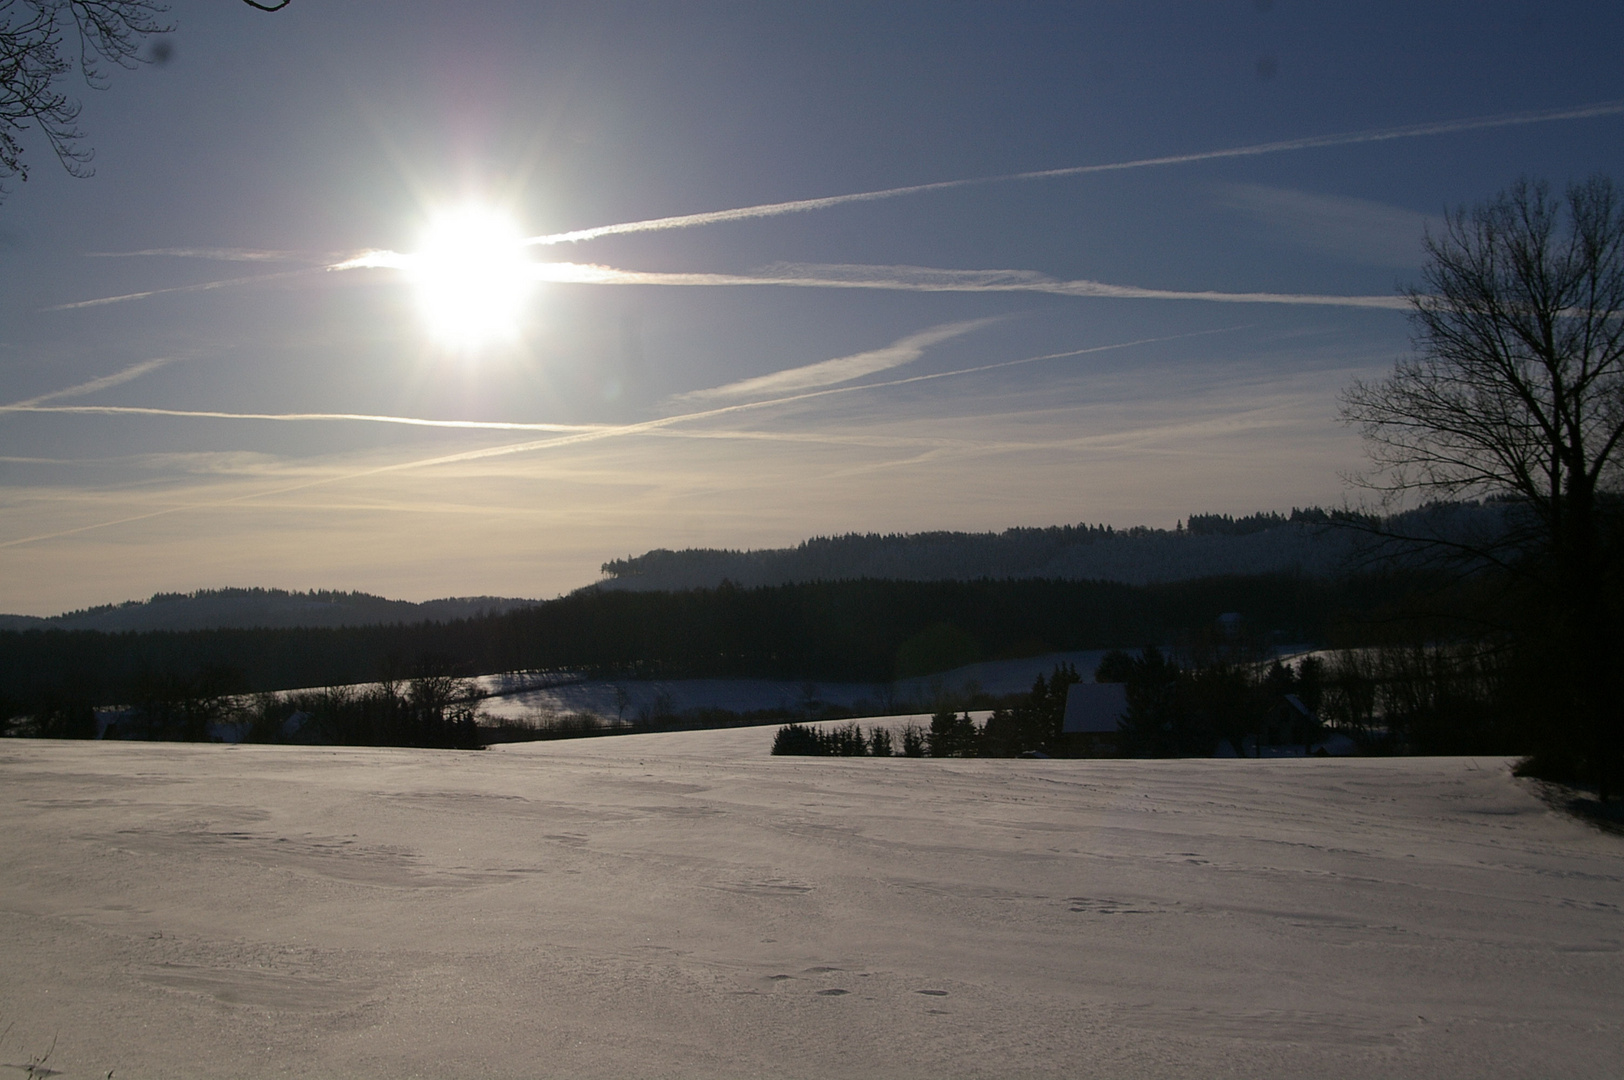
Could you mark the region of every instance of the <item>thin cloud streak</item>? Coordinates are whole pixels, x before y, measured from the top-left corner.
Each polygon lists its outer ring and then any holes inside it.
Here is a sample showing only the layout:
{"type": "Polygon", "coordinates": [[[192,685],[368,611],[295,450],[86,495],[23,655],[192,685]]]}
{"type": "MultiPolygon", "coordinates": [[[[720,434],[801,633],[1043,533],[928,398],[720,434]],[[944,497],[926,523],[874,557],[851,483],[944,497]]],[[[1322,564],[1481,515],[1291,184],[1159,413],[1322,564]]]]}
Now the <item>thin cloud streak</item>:
{"type": "Polygon", "coordinates": [[[229,279],[183,286],[170,287],[67,303],[45,307],[44,311],[63,311],[94,307],[145,299],[161,295],[207,291],[234,286],[279,280],[323,270],[323,266],[229,279]]]}
{"type": "Polygon", "coordinates": [[[994,317],[939,325],[904,337],[883,348],[831,359],[727,384],[722,386],[675,395],[672,400],[680,402],[779,394],[841,383],[904,365],[918,359],[927,348],[963,335],[997,321],[994,317]]]}
{"type": "Polygon", "coordinates": [[[672,273],[624,270],[599,264],[535,263],[533,271],[538,281],[566,284],[681,286],[685,287],[758,286],[863,289],[893,291],[977,293],[1032,293],[1110,299],[1146,299],[1407,310],[1410,301],[1399,296],[1308,294],[1261,292],[1236,293],[1207,290],[1171,290],[1118,285],[1084,279],[1063,281],[1029,270],[960,270],[907,266],[780,264],[757,274],[672,273]]]}
{"type": "Polygon", "coordinates": [[[531,237],[525,242],[538,246],[587,241],[604,236],[668,230],[822,210],[844,205],[988,184],[1051,179],[1091,174],[1394,140],[1532,124],[1612,116],[1624,113],[1624,102],[1611,101],[1564,109],[1540,110],[1343,133],[1119,162],[944,181],[827,197],[780,202],[733,209],[664,217],[531,237]]]}
{"type": "MultiPolygon", "coordinates": [[[[1081,450],[1112,454],[1148,454],[1177,458],[1200,454],[1209,459],[1213,449],[1175,445],[1188,438],[1273,429],[1285,430],[1302,426],[1301,402],[1296,395],[1275,396],[1263,401],[1236,398],[1203,405],[1195,415],[1171,421],[1082,435],[1067,434],[1058,438],[969,440],[958,438],[926,437],[886,439],[883,444],[853,439],[852,443],[922,451],[906,457],[836,469],[819,475],[826,480],[926,465],[941,465],[1015,453],[1073,452],[1081,450]]],[[[278,504],[280,509],[299,508],[325,512],[352,510],[397,512],[433,510],[418,498],[367,498],[343,503],[299,501],[278,504]]],[[[265,497],[270,491],[119,517],[116,523],[136,521],[194,507],[214,507],[265,497]]],[[[780,432],[689,433],[666,429],[653,433],[660,437],[726,438],[759,436],[775,441],[785,438],[780,432]]],[[[534,508],[504,507],[494,511],[485,506],[463,509],[496,517],[537,513],[534,508]]],[[[809,435],[785,441],[847,444],[846,438],[809,435]]],[[[1093,421],[1073,419],[1061,427],[1094,426],[1093,421]]],[[[294,487],[311,488],[341,477],[330,477],[294,487]]],[[[1100,409],[1117,416],[1112,406],[1102,403],[1084,415],[1100,409]]],[[[761,486],[759,478],[746,486],[761,486]]]]}
{"type": "Polygon", "coordinates": [[[31,411],[43,411],[36,407],[47,401],[93,393],[128,382],[175,361],[178,357],[163,357],[136,363],[116,373],[8,405],[0,406],[0,413],[31,411]]]}
{"type": "Polygon", "coordinates": [[[830,396],[919,383],[1043,362],[1237,330],[1238,326],[1110,344],[1016,359],[951,371],[925,374],[873,383],[821,389],[754,402],[739,403],[635,423],[486,448],[385,465],[216,500],[189,503],[73,528],[0,542],[0,550],[151,519],[185,511],[213,509],[332,484],[405,471],[543,450],[656,431],[673,425],[751,410],[795,403],[830,396]]]}
{"type": "Polygon", "coordinates": [[[581,432],[599,430],[605,425],[578,425],[547,423],[449,420],[370,414],[336,413],[249,413],[203,410],[184,410],[131,406],[35,406],[31,402],[0,408],[0,412],[50,413],[94,415],[138,415],[181,418],[297,422],[363,422],[451,429],[552,432],[581,432]]]}
{"type": "MultiPolygon", "coordinates": [[[[642,220],[527,238],[525,245],[544,246],[580,242],[603,236],[669,230],[814,211],[844,205],[987,184],[1040,180],[1367,143],[1624,114],[1624,101],[1610,101],[1562,109],[1540,110],[1343,133],[1118,162],[944,181],[857,193],[642,220]]],[[[1382,307],[1386,298],[1293,297],[1281,294],[1184,293],[1162,290],[1130,289],[1090,282],[1060,282],[1053,288],[1030,287],[1019,291],[1057,291],[1080,295],[1113,295],[1165,299],[1202,299],[1220,302],[1260,302],[1382,307]],[[1061,286],[1072,286],[1083,291],[1074,293],[1061,286]]],[[[45,310],[68,310],[138,300],[169,293],[202,291],[273,279],[303,272],[291,272],[146,291],[57,305],[45,310]]],[[[825,287],[870,288],[905,287],[847,282],[794,282],[719,275],[641,275],[643,284],[820,284],[825,287]]],[[[269,261],[289,257],[290,253],[239,249],[167,248],[125,253],[96,253],[105,256],[164,255],[245,261],[269,261]]],[[[377,249],[325,265],[326,270],[408,267],[413,256],[377,249]]],[[[637,283],[623,277],[611,277],[597,283],[637,283]]],[[[541,278],[545,280],[571,280],[585,284],[587,279],[541,278]]],[[[575,264],[543,264],[568,268],[575,264]]]]}
{"type": "Polygon", "coordinates": [[[1235,184],[1224,187],[1221,203],[1248,215],[1274,233],[1307,248],[1334,252],[1368,264],[1399,267],[1414,267],[1423,257],[1422,238],[1429,228],[1437,230],[1439,219],[1412,210],[1368,200],[1250,184],[1235,184]]]}
{"type": "Polygon", "coordinates": [[[86,252],[87,257],[98,258],[171,257],[200,259],[218,261],[255,262],[301,262],[325,265],[339,256],[331,254],[313,254],[309,252],[301,252],[236,248],[155,248],[134,251],[118,252],[86,252]]]}
{"type": "MultiPolygon", "coordinates": [[[[1171,290],[1118,285],[1084,279],[1058,280],[1031,270],[961,270],[906,266],[869,266],[845,264],[780,264],[758,274],[733,274],[636,271],[595,264],[548,262],[531,264],[533,279],[544,283],[598,285],[650,285],[684,287],[767,286],[921,292],[984,293],[1032,293],[1110,299],[1143,299],[1407,310],[1410,303],[1403,297],[1260,292],[1236,293],[1207,290],[1171,290]]],[[[322,270],[401,269],[409,266],[413,257],[392,252],[377,251],[326,266],[131,293],[51,306],[45,311],[64,311],[135,301],[166,294],[197,292],[277,280],[322,270]]]]}

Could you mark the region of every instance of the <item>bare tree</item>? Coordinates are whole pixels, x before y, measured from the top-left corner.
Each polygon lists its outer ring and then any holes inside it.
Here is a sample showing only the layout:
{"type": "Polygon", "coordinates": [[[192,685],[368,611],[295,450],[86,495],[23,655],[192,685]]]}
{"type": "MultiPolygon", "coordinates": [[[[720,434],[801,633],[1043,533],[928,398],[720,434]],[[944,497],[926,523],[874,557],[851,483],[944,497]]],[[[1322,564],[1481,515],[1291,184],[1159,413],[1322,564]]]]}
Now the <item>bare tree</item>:
{"type": "MultiPolygon", "coordinates": [[[[80,144],[85,135],[77,126],[82,105],[61,88],[76,72],[91,89],[105,89],[108,65],[131,69],[145,62],[139,51],[148,38],[172,32],[173,27],[164,20],[168,6],[159,0],[0,0],[0,179],[29,176],[20,135],[36,127],[67,171],[74,176],[90,176],[92,151],[80,144]]],[[[242,0],[252,8],[273,12],[287,6],[290,0],[269,3],[242,0]]]]}
{"type": "Polygon", "coordinates": [[[1537,581],[1553,646],[1566,658],[1551,674],[1586,745],[1580,755],[1605,792],[1619,775],[1621,738],[1615,647],[1619,641],[1613,529],[1624,463],[1624,207],[1610,179],[1595,176],[1555,198],[1543,182],[1520,181],[1488,203],[1450,215],[1441,235],[1426,237],[1422,288],[1409,290],[1415,349],[1385,380],[1356,382],[1343,393],[1343,418],[1359,428],[1374,468],[1362,481],[1388,497],[1500,497],[1518,511],[1523,525],[1513,546],[1473,550],[1517,575],[1537,581]]]}

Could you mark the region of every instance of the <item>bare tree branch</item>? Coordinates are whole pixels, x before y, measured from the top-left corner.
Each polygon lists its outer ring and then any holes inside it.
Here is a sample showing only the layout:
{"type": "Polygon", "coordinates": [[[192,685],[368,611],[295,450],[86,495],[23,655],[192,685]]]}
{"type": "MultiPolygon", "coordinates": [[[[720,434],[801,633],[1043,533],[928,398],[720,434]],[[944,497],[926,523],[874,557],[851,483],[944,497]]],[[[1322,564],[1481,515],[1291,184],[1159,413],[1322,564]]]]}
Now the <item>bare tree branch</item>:
{"type": "Polygon", "coordinates": [[[1558,723],[1583,735],[1560,752],[1587,760],[1604,793],[1624,774],[1624,724],[1620,717],[1616,654],[1622,638],[1619,611],[1624,483],[1624,205],[1610,180],[1599,176],[1571,186],[1560,199],[1542,182],[1520,181],[1492,201],[1450,214],[1440,235],[1427,235],[1421,287],[1409,291],[1414,351],[1378,382],[1355,381],[1342,395],[1342,418],[1361,432],[1372,469],[1356,481],[1391,503],[1416,494],[1433,500],[1491,496],[1518,510],[1519,520],[1501,536],[1464,544],[1447,537],[1400,537],[1378,525],[1384,541],[1413,541],[1479,566],[1493,565],[1526,582],[1536,605],[1519,613],[1542,627],[1523,636],[1533,653],[1560,659],[1566,718],[1558,723]]]}
{"type": "MultiPolygon", "coordinates": [[[[23,159],[23,132],[36,129],[70,175],[91,176],[92,150],[80,145],[84,135],[77,125],[81,105],[60,88],[63,81],[77,73],[91,89],[107,88],[107,64],[131,70],[146,61],[139,52],[148,38],[174,31],[164,18],[169,8],[160,0],[0,0],[0,181],[13,176],[26,182],[29,167],[23,159]]],[[[268,3],[244,0],[250,6],[265,12],[285,8],[290,0],[268,3]]]]}

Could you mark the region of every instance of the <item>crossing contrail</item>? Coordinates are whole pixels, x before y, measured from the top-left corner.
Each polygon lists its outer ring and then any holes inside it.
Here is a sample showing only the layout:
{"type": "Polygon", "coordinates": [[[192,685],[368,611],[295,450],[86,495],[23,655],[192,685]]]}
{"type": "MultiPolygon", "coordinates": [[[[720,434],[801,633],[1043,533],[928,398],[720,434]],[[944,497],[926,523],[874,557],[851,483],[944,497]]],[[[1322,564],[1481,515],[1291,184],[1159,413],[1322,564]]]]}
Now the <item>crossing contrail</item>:
{"type": "MultiPolygon", "coordinates": [[[[669,230],[808,212],[844,205],[995,183],[1042,180],[1137,169],[1536,124],[1624,115],[1624,101],[1608,101],[1567,108],[1536,110],[1300,138],[1132,160],[927,183],[864,192],[649,219],[531,237],[522,242],[533,247],[582,242],[605,236],[669,230]]],[[[852,288],[889,288],[916,291],[1028,291],[1156,299],[1196,299],[1221,302],[1304,304],[1386,308],[1403,306],[1391,297],[1344,297],[1262,293],[1242,294],[1144,289],[1093,282],[1013,283],[970,288],[970,281],[905,284],[810,278],[772,279],[756,275],[656,274],[564,263],[538,264],[538,277],[546,280],[610,284],[730,285],[765,284],[852,288]]],[[[164,294],[203,291],[273,280],[310,271],[291,271],[130,293],[56,305],[45,310],[70,310],[144,299],[164,294]]],[[[99,255],[169,255],[245,261],[268,261],[299,257],[297,253],[243,249],[171,248],[99,255]]],[[[405,269],[413,263],[413,255],[374,249],[323,264],[324,270],[405,269]]],[[[1024,273],[942,271],[946,273],[1024,273]]]]}
{"type": "Polygon", "coordinates": [[[1128,341],[990,363],[967,368],[854,385],[819,389],[751,402],[743,402],[627,424],[566,432],[549,438],[519,442],[379,466],[220,499],[183,504],[63,530],[0,542],[0,550],[194,510],[212,509],[372,476],[544,450],[613,438],[658,432],[674,425],[747,411],[826,397],[950,378],[1042,362],[1233,331],[1237,326],[1128,341]]]}
{"type": "MultiPolygon", "coordinates": [[[[1143,299],[1404,310],[1410,305],[1406,298],[1388,295],[1353,295],[1158,289],[1088,280],[1061,280],[1033,271],[1005,269],[973,270],[902,266],[780,264],[749,274],[638,271],[596,264],[565,262],[530,263],[527,272],[538,282],[558,284],[700,287],[762,286],[918,292],[1031,293],[1109,299],[1143,299]]],[[[305,269],[111,296],[62,304],[45,310],[71,310],[139,300],[162,294],[203,291],[274,280],[313,272],[305,269]]],[[[376,269],[406,270],[413,266],[413,255],[381,250],[367,252],[325,267],[329,271],[376,269]]]]}
{"type": "Polygon", "coordinates": [[[1361,144],[1506,127],[1611,116],[1624,113],[1624,101],[1610,101],[1569,108],[1530,111],[1291,139],[1212,150],[1114,162],[935,182],[856,193],[641,220],[531,237],[525,242],[531,245],[551,245],[586,241],[605,236],[677,229],[814,211],[845,205],[988,184],[1042,180],[1231,158],[1250,157],[1300,150],[1361,144]]]}

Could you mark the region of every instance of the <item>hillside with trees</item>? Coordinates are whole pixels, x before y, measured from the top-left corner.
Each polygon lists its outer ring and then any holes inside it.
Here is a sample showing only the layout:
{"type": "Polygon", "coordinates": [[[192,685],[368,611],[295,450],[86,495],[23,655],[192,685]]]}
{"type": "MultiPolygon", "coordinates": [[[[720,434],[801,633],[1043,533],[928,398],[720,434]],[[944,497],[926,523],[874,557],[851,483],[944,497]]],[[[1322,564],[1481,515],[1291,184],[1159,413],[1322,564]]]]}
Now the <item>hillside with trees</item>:
{"type": "MultiPolygon", "coordinates": [[[[1370,526],[1379,522],[1360,515],[1311,507],[1284,514],[1265,512],[1235,518],[1224,514],[1192,515],[1172,530],[1085,525],[1009,529],[999,533],[851,534],[810,539],[792,548],[743,551],[712,549],[658,550],[604,563],[598,589],[647,591],[713,588],[726,581],[740,586],[767,586],[801,582],[867,579],[923,581],[997,579],[1093,580],[1145,585],[1228,575],[1286,574],[1328,579],[1361,567],[1371,555],[1370,526]]],[[[1445,536],[1470,535],[1502,529],[1503,508],[1493,503],[1440,504],[1383,519],[1378,523],[1403,532],[1445,536]]]]}
{"type": "Polygon", "coordinates": [[[119,704],[157,693],[202,696],[337,685],[422,676],[559,670],[625,677],[758,677],[880,683],[987,659],[1168,641],[1209,632],[1220,614],[1235,613],[1258,634],[1278,641],[1322,641],[1415,593],[1424,578],[1388,575],[1326,581],[1281,575],[1134,586],[1105,582],[1022,580],[963,582],[852,581],[664,593],[588,591],[501,614],[446,622],[345,627],[106,633],[56,630],[0,631],[0,689],[12,714],[66,705],[119,704]]]}
{"type": "Polygon", "coordinates": [[[495,597],[446,598],[418,603],[388,599],[364,593],[315,590],[307,592],[260,588],[230,588],[179,593],[157,593],[147,600],[97,606],[50,617],[0,615],[0,629],[11,630],[179,631],[233,628],[337,627],[453,620],[500,613],[533,604],[531,600],[495,597]]]}

